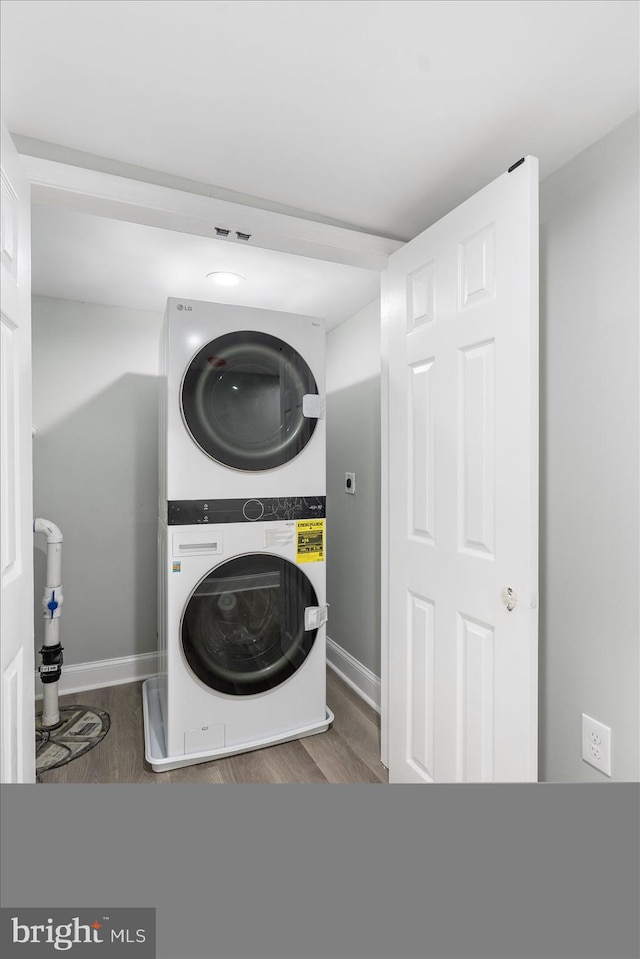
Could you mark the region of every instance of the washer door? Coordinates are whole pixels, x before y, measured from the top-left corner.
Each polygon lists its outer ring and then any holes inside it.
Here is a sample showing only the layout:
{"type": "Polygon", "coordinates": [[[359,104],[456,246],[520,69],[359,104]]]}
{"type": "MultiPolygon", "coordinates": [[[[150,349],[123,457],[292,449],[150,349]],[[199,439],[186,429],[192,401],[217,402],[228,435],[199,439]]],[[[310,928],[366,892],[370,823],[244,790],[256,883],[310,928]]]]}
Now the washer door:
{"type": "Polygon", "coordinates": [[[262,471],[282,465],[294,458],[308,444],[318,420],[303,415],[303,396],[317,393],[316,382],[306,362],[291,346],[276,337],[258,332],[242,331],[227,334],[208,343],[193,358],[183,378],[181,400],[183,417],[191,436],[206,454],[221,464],[244,471],[262,471]]]}
{"type": "Polygon", "coordinates": [[[183,615],[181,633],[183,651],[190,668],[201,681],[213,689],[233,695],[250,695],[277,687],[301,667],[313,646],[318,631],[304,629],[304,608],[317,605],[317,596],[308,578],[291,562],[270,554],[252,554],[232,559],[210,571],[198,584],[189,598],[183,615]]]}

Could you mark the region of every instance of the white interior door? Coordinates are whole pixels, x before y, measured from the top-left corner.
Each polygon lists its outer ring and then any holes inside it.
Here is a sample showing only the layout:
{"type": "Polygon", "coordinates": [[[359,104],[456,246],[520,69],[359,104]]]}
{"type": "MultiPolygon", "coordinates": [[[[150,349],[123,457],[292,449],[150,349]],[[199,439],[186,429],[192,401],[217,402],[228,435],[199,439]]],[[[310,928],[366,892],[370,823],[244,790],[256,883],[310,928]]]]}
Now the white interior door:
{"type": "Polygon", "coordinates": [[[388,761],[390,782],[536,781],[537,772],[538,331],[538,163],[530,156],[391,256],[383,280],[383,328],[387,348],[388,428],[388,620],[388,761]]]}
{"type": "Polygon", "coordinates": [[[33,597],[31,350],[30,259],[30,196],[29,185],[10,137],[2,126],[1,182],[2,195],[1,242],[1,291],[0,344],[1,354],[0,409],[1,587],[1,613],[0,652],[2,704],[0,738],[0,768],[3,783],[31,782],[35,780],[34,652],[33,597]]]}

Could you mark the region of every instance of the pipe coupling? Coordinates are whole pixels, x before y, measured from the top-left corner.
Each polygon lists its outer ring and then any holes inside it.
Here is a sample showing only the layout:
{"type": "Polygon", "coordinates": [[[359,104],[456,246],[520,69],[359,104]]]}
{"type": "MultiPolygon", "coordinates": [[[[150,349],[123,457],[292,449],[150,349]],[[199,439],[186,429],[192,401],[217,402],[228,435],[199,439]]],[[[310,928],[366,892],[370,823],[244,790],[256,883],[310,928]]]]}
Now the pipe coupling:
{"type": "Polygon", "coordinates": [[[51,646],[44,646],[39,650],[42,657],[42,663],[39,669],[41,680],[43,684],[48,684],[56,682],[60,679],[63,660],[63,648],[59,642],[58,644],[51,646]]]}

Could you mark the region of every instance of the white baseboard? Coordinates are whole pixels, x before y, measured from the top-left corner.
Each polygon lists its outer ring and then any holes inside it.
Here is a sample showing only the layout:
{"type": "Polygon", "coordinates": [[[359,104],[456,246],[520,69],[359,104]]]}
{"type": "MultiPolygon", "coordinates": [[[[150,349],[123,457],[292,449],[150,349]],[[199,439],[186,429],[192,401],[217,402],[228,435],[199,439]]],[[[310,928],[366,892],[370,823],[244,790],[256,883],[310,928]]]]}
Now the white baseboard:
{"type": "Polygon", "coordinates": [[[381,679],[362,664],[349,653],[327,636],[327,663],[340,677],[350,687],[377,712],[381,711],[381,679]]]}
{"type": "MultiPolygon", "coordinates": [[[[157,674],[157,653],[149,653],[67,666],[63,665],[58,687],[58,691],[60,695],[144,680],[157,674]]],[[[35,683],[36,699],[42,699],[42,684],[36,671],[35,683]]]]}

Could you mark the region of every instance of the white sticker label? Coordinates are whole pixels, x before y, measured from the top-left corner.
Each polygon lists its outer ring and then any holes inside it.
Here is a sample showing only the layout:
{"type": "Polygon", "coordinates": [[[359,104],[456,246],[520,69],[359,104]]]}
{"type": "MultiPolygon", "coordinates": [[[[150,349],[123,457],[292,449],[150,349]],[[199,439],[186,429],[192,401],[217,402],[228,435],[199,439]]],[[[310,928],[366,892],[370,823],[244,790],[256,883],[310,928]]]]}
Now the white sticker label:
{"type": "Polygon", "coordinates": [[[316,394],[305,394],[303,397],[303,408],[302,406],[303,415],[308,418],[323,418],[325,413],[325,402],[323,398],[316,394]]]}
{"type": "Polygon", "coordinates": [[[296,526],[294,521],[283,523],[269,523],[264,532],[264,548],[270,548],[281,547],[294,545],[296,526]]]}

